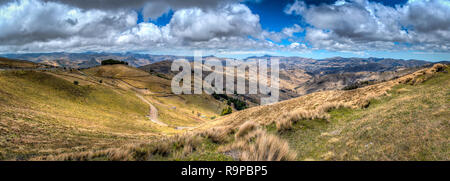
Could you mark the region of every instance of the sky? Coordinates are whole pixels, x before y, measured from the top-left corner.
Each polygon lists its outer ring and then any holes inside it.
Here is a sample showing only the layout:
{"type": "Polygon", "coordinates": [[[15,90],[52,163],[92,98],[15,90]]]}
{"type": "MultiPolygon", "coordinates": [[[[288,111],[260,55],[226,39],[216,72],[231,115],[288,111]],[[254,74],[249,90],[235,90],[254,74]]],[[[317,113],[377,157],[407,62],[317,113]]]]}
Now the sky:
{"type": "Polygon", "coordinates": [[[204,55],[239,58],[264,55],[287,56],[297,56],[320,59],[339,56],[344,57],[375,57],[437,61],[450,60],[450,0],[444,0],[181,0],[85,0],[0,0],[0,53],[92,52],[126,52],[173,55],[193,55],[193,50],[202,50],[204,55]]]}

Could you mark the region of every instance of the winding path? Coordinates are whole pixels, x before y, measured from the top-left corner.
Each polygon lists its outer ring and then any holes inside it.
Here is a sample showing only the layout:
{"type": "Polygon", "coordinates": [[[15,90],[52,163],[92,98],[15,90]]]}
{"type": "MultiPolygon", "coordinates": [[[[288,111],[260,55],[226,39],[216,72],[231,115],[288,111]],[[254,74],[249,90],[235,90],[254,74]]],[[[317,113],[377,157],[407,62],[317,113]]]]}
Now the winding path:
{"type": "Polygon", "coordinates": [[[150,111],[148,116],[149,120],[159,125],[164,126],[169,126],[166,123],[159,121],[158,116],[158,110],[147,100],[141,95],[137,93],[136,92],[136,96],[142,100],[143,102],[147,103],[150,107],[150,111]]]}

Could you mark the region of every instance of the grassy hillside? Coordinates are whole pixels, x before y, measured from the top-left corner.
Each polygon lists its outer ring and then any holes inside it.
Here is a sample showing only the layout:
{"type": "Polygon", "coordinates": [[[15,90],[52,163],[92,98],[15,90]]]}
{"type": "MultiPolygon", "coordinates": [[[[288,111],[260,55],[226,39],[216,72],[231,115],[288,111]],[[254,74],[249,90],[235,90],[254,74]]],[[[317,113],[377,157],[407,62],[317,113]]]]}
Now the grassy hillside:
{"type": "Polygon", "coordinates": [[[35,159],[60,160],[388,160],[449,160],[449,150],[450,85],[449,67],[441,65],[436,65],[431,68],[418,71],[394,80],[347,91],[327,91],[315,93],[270,105],[254,107],[219,118],[202,126],[187,134],[161,138],[144,144],[132,144],[116,148],[95,150],[84,152],[54,155],[49,157],[40,157],[35,159]]]}
{"type": "Polygon", "coordinates": [[[21,60],[10,59],[6,58],[0,57],[0,68],[37,68],[41,66],[43,65],[27,61],[21,60]]]}
{"type": "MultiPolygon", "coordinates": [[[[95,148],[102,148],[141,140],[151,138],[166,128],[160,128],[152,123],[145,117],[148,113],[149,106],[137,98],[133,92],[112,88],[101,84],[77,85],[50,73],[34,71],[5,71],[0,73],[0,114],[1,118],[0,127],[0,156],[4,159],[25,159],[33,155],[50,154],[70,151],[70,152],[95,148]]],[[[71,79],[83,81],[72,77],[71,79]]]]}
{"type": "Polygon", "coordinates": [[[124,85],[125,86],[136,91],[142,92],[158,110],[159,119],[173,127],[193,127],[211,120],[211,118],[218,117],[225,106],[225,103],[215,100],[211,95],[178,95],[172,94],[171,87],[171,81],[165,78],[156,76],[139,69],[122,65],[112,65],[110,66],[100,66],[83,71],[90,75],[100,77],[123,81],[124,85]]]}
{"type": "Polygon", "coordinates": [[[274,131],[282,138],[287,140],[292,148],[297,151],[299,160],[450,160],[450,144],[449,140],[450,132],[449,122],[450,114],[450,75],[446,73],[441,73],[423,83],[416,85],[399,84],[395,86],[384,96],[371,100],[369,106],[364,109],[339,108],[331,111],[329,122],[317,120],[301,120],[294,124],[291,131],[280,132],[274,131]]]}

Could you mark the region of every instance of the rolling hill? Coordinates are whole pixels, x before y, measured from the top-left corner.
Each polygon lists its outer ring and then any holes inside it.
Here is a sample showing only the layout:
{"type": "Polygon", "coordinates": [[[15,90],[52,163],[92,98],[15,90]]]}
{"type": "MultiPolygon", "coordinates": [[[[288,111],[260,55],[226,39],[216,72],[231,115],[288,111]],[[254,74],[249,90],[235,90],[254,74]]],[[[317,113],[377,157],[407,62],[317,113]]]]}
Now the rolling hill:
{"type": "MultiPolygon", "coordinates": [[[[264,59],[273,58],[278,58],[280,61],[280,70],[279,74],[280,82],[280,100],[285,100],[320,91],[333,90],[338,90],[365,82],[373,83],[387,81],[416,71],[422,67],[428,65],[432,64],[426,61],[410,60],[383,59],[371,58],[366,59],[356,58],[347,58],[337,57],[328,59],[318,60],[296,57],[280,57],[264,56],[262,57],[251,57],[246,60],[260,58],[264,59]]],[[[171,66],[172,60],[165,60],[140,67],[138,68],[157,76],[171,78],[177,74],[171,70],[171,66]]],[[[266,96],[261,94],[253,94],[237,95],[231,94],[227,96],[246,101],[249,106],[259,105],[260,98],[266,96]]],[[[211,72],[203,71],[203,77],[205,77],[211,72]]],[[[216,57],[206,57],[205,59],[215,58],[224,61],[223,59],[216,57]]],[[[245,79],[248,81],[255,81],[247,77],[245,79]]]]}
{"type": "Polygon", "coordinates": [[[184,134],[166,137],[140,144],[131,144],[121,147],[74,153],[67,153],[33,158],[40,160],[449,160],[449,140],[450,94],[450,82],[449,66],[437,64],[430,68],[423,69],[395,79],[356,89],[346,90],[321,91],[270,105],[254,107],[219,118],[184,134]]]}
{"type": "Polygon", "coordinates": [[[127,143],[141,143],[158,137],[180,133],[211,120],[211,117],[219,115],[224,103],[217,101],[210,96],[175,96],[170,94],[168,80],[157,77],[135,68],[121,65],[102,66],[80,71],[73,69],[54,68],[48,69],[30,69],[29,67],[39,67],[40,64],[18,61],[3,58],[0,62],[9,65],[8,68],[0,71],[0,82],[2,86],[0,90],[0,160],[26,160],[39,155],[49,155],[71,152],[76,152],[114,147],[118,147],[127,143]],[[165,124],[163,125],[157,124],[151,120],[155,111],[157,119],[165,124]],[[10,69],[13,65],[16,69],[10,69]]]}

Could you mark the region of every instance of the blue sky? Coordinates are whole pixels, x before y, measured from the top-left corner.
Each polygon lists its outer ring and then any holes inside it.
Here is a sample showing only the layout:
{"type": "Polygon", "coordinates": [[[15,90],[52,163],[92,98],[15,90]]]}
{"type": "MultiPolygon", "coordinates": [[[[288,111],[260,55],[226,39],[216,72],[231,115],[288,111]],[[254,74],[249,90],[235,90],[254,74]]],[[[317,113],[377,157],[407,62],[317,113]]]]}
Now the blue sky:
{"type": "Polygon", "coordinates": [[[131,0],[127,1],[111,0],[106,4],[101,0],[82,1],[70,0],[9,0],[0,2],[0,53],[59,52],[82,52],[86,51],[109,52],[136,52],[156,54],[192,55],[194,50],[202,50],[205,54],[225,57],[242,58],[268,54],[282,56],[301,56],[311,58],[325,58],[338,56],[347,57],[379,57],[409,59],[420,59],[432,61],[450,60],[450,0],[444,0],[186,0],[182,1],[170,0],[131,0]]]}

